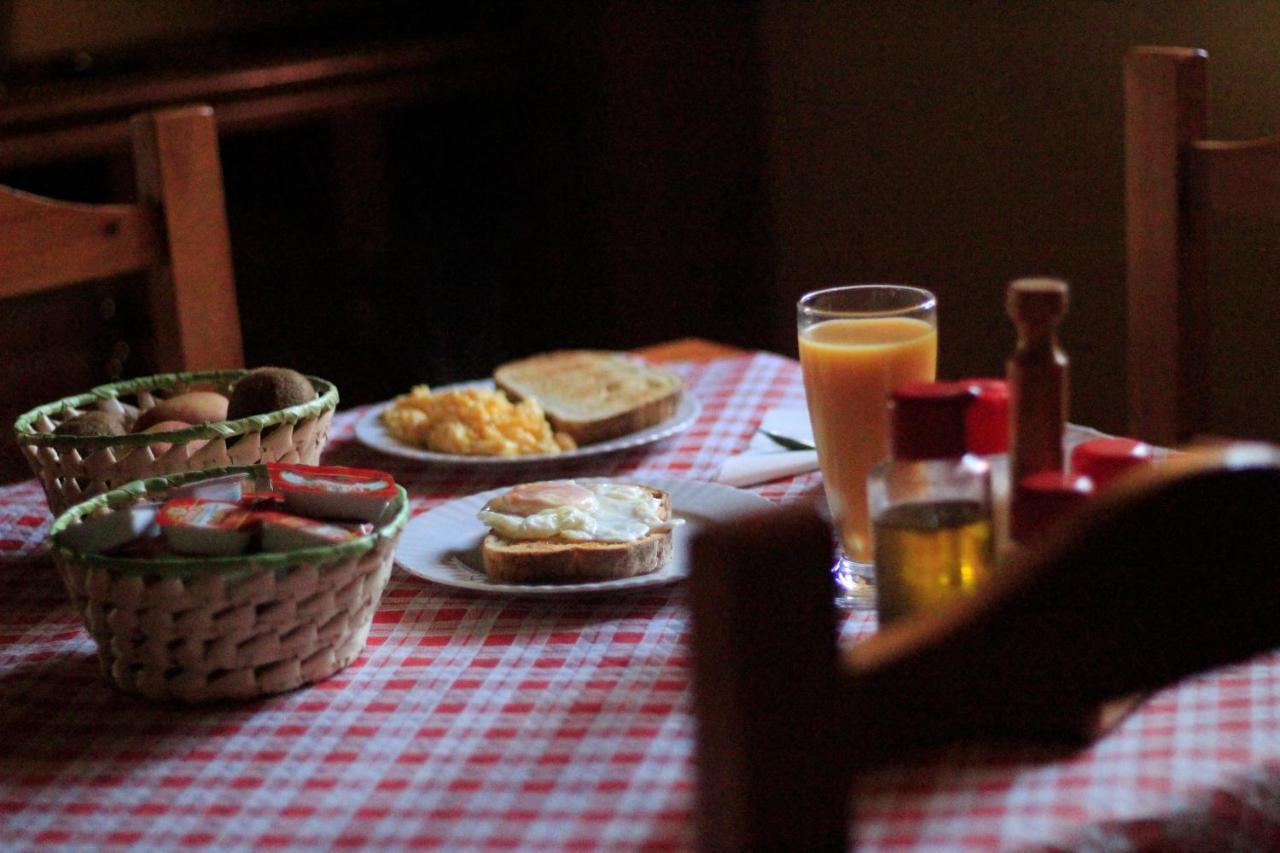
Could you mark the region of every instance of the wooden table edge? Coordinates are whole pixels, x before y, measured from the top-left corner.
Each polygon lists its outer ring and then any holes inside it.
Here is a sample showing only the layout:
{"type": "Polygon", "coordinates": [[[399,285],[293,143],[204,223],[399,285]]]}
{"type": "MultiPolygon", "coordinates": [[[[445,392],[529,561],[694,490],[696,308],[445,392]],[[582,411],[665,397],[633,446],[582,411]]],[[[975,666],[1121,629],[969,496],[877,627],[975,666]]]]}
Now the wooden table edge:
{"type": "Polygon", "coordinates": [[[633,352],[653,362],[669,362],[678,361],[705,362],[736,357],[748,354],[747,350],[701,338],[687,337],[636,348],[633,352]]]}

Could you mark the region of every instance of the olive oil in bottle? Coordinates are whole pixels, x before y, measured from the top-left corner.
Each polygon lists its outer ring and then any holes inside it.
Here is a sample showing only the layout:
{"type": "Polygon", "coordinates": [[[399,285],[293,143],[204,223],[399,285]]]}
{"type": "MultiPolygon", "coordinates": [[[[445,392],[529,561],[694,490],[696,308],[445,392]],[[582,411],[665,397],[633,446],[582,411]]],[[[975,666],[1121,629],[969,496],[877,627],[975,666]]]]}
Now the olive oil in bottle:
{"type": "Polygon", "coordinates": [[[970,594],[990,580],[993,570],[994,541],[991,514],[981,502],[969,500],[941,500],[895,505],[876,518],[875,528],[878,610],[882,626],[912,613],[930,610],[955,597],[970,594]]]}
{"type": "Polygon", "coordinates": [[[995,553],[990,465],[966,450],[966,412],[977,392],[967,383],[917,383],[896,388],[891,395],[891,459],[876,468],[868,481],[868,495],[873,519],[877,584],[877,609],[881,627],[912,614],[931,610],[954,598],[969,595],[989,581],[994,571],[995,553]]]}

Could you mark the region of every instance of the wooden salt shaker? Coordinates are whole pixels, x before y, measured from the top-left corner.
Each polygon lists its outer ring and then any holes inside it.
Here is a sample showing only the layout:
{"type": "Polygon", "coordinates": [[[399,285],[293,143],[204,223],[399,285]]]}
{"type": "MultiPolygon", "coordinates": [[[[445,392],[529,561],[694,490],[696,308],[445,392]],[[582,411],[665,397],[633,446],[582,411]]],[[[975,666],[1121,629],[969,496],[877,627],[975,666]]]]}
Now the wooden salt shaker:
{"type": "Polygon", "coordinates": [[[1064,470],[1064,428],[1067,418],[1068,384],[1068,358],[1060,347],[1056,334],[1057,327],[1066,310],[1068,288],[1064,281],[1047,278],[1025,278],[1012,281],[1007,292],[1007,310],[1018,331],[1017,347],[1006,365],[1010,391],[1010,482],[1014,485],[1015,503],[1011,511],[1016,515],[1016,484],[1026,477],[1044,471],[1064,470]]]}

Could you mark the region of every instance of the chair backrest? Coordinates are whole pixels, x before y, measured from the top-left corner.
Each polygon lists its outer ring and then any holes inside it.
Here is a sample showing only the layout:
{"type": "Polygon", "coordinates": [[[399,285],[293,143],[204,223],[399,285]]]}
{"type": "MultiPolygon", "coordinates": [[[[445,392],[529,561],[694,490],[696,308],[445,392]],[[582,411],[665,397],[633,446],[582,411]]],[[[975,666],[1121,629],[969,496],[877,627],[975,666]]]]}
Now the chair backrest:
{"type": "Polygon", "coordinates": [[[1273,511],[1280,488],[1280,449],[1263,445],[1238,446],[1186,460],[1100,499],[1095,507],[1005,572],[993,588],[950,609],[908,619],[847,650],[838,648],[830,573],[831,531],[810,512],[801,508],[708,528],[695,539],[690,592],[697,746],[699,842],[703,849],[845,850],[852,778],[858,771],[961,739],[992,739],[1083,745],[1105,728],[1108,701],[1165,685],[1189,674],[1280,645],[1280,622],[1273,617],[1280,576],[1272,569],[1280,538],[1273,511]]]}
{"type": "Polygon", "coordinates": [[[225,208],[215,119],[211,107],[192,106],[138,114],[130,122],[138,186],[138,202],[125,205],[98,205],[66,203],[0,187],[0,298],[12,297],[93,279],[146,270],[150,272],[149,297],[157,339],[158,370],[242,367],[243,357],[225,208]]]}
{"type": "MultiPolygon", "coordinates": [[[[158,371],[243,367],[242,341],[234,284],[215,117],[208,106],[188,106],[138,114],[130,123],[138,196],[132,204],[87,204],[59,201],[0,186],[0,301],[128,273],[146,273],[146,301],[154,334],[152,367],[158,371]]],[[[19,379],[20,395],[12,388],[0,388],[6,424],[21,411],[49,399],[29,399],[33,382],[19,379]]],[[[57,390],[67,394],[87,389],[77,387],[57,390]]],[[[28,363],[21,369],[38,370],[38,364],[28,363]]],[[[17,463],[6,455],[2,461],[17,463]]]]}
{"type": "Polygon", "coordinates": [[[1128,53],[1124,67],[1127,276],[1127,377],[1130,433],[1147,440],[1170,445],[1214,428],[1210,420],[1210,332],[1209,225],[1219,213],[1280,224],[1280,137],[1230,142],[1208,140],[1207,54],[1200,49],[1138,46],[1128,53]]]}

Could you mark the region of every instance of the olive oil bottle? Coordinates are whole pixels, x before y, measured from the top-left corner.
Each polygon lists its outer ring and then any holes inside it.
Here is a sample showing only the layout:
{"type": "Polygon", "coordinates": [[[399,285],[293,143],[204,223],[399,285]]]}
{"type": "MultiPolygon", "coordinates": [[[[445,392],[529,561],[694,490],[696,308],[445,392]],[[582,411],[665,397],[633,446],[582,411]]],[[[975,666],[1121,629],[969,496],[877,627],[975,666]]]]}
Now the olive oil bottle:
{"type": "Polygon", "coordinates": [[[937,501],[903,503],[889,508],[877,519],[875,527],[878,608],[881,624],[887,624],[912,613],[932,609],[957,596],[969,594],[989,581],[993,568],[994,534],[990,511],[978,500],[941,500],[937,501]]]}
{"type": "Polygon", "coordinates": [[[891,460],[876,468],[868,481],[868,496],[873,520],[877,582],[877,610],[882,627],[911,614],[934,609],[957,597],[969,595],[989,582],[995,569],[995,545],[992,518],[992,487],[989,463],[966,451],[965,413],[976,392],[966,383],[915,383],[895,389],[891,396],[891,460]]]}

